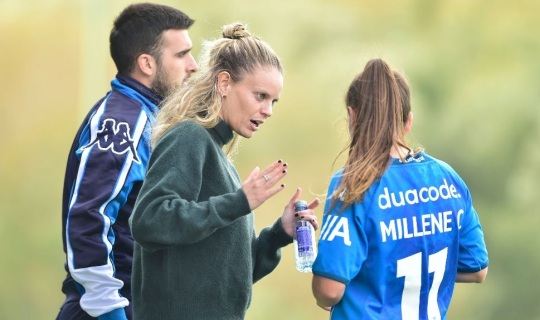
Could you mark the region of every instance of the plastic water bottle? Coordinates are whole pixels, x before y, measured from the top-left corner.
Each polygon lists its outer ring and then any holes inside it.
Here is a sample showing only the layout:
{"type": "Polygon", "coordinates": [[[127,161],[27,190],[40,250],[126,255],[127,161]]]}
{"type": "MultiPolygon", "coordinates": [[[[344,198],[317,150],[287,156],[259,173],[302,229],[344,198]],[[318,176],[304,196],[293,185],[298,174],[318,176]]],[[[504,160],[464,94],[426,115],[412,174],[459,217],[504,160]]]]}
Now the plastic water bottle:
{"type": "MultiPolygon", "coordinates": [[[[293,240],[296,269],[302,272],[312,272],[312,264],[313,264],[317,255],[317,251],[315,239],[315,230],[309,221],[298,219],[295,228],[295,234],[293,240]]],[[[295,203],[295,212],[306,210],[308,209],[307,202],[302,200],[300,200],[295,203]]]]}

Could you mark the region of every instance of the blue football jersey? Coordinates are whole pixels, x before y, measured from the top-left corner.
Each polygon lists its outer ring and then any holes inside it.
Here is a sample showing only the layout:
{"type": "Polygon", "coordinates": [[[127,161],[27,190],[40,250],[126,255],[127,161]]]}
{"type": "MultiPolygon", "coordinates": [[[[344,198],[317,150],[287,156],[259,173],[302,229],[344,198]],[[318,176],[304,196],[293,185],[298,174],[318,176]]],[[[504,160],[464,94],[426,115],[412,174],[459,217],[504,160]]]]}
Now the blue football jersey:
{"type": "Polygon", "coordinates": [[[488,267],[488,257],[481,224],[472,203],[470,192],[462,179],[449,165],[422,152],[403,162],[395,158],[383,176],[370,187],[363,200],[343,209],[340,199],[334,207],[332,194],[341,181],[342,170],[338,171],[331,180],[325,205],[323,223],[318,244],[319,254],[313,266],[313,274],[335,280],[347,284],[343,299],[331,309],[331,319],[445,319],[454,288],[457,272],[476,272],[488,267]]]}

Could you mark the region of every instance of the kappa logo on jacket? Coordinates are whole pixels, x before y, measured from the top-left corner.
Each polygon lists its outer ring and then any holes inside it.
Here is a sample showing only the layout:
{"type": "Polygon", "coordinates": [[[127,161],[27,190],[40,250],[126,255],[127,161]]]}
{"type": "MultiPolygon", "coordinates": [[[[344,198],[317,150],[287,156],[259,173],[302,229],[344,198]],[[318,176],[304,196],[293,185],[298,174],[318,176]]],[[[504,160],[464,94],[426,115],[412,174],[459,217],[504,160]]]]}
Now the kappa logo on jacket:
{"type": "Polygon", "coordinates": [[[121,155],[125,153],[129,150],[132,152],[134,162],[140,163],[134,143],[130,134],[130,128],[127,122],[122,122],[116,123],[115,119],[108,118],[104,120],[102,127],[98,132],[95,140],[91,142],[83,148],[88,148],[96,144],[100,150],[110,150],[115,154],[121,155]]]}

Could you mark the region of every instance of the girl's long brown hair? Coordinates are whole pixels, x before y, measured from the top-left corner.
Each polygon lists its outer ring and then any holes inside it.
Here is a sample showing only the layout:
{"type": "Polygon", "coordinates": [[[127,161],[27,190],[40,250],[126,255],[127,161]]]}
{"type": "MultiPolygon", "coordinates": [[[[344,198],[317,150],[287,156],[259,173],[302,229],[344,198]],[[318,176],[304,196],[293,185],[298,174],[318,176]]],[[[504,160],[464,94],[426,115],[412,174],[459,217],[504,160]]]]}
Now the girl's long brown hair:
{"type": "Polygon", "coordinates": [[[397,72],[392,70],[386,62],[380,59],[371,59],[366,65],[362,73],[355,77],[349,87],[346,97],[346,106],[351,108],[353,112],[349,114],[349,119],[350,141],[348,145],[342,152],[348,152],[348,157],[344,167],[341,183],[332,195],[335,204],[339,197],[343,202],[345,208],[358,201],[363,201],[366,192],[372,184],[382,176],[390,162],[390,153],[393,148],[404,147],[410,149],[403,143],[404,127],[410,112],[410,93],[408,85],[404,77],[397,72]]]}

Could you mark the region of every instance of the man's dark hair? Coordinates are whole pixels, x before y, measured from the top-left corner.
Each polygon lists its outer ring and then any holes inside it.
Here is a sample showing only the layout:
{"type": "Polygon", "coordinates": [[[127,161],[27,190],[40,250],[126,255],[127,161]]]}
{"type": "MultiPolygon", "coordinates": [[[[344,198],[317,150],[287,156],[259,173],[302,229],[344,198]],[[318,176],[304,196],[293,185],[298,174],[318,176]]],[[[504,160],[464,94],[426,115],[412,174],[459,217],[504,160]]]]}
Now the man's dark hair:
{"type": "Polygon", "coordinates": [[[116,19],[110,34],[110,50],[111,56],[119,73],[128,74],[134,69],[137,57],[143,54],[149,54],[159,61],[163,40],[163,32],[171,29],[182,30],[187,30],[195,21],[181,11],[172,7],[163,5],[148,3],[139,3],[133,4],[125,8],[116,19]]]}

